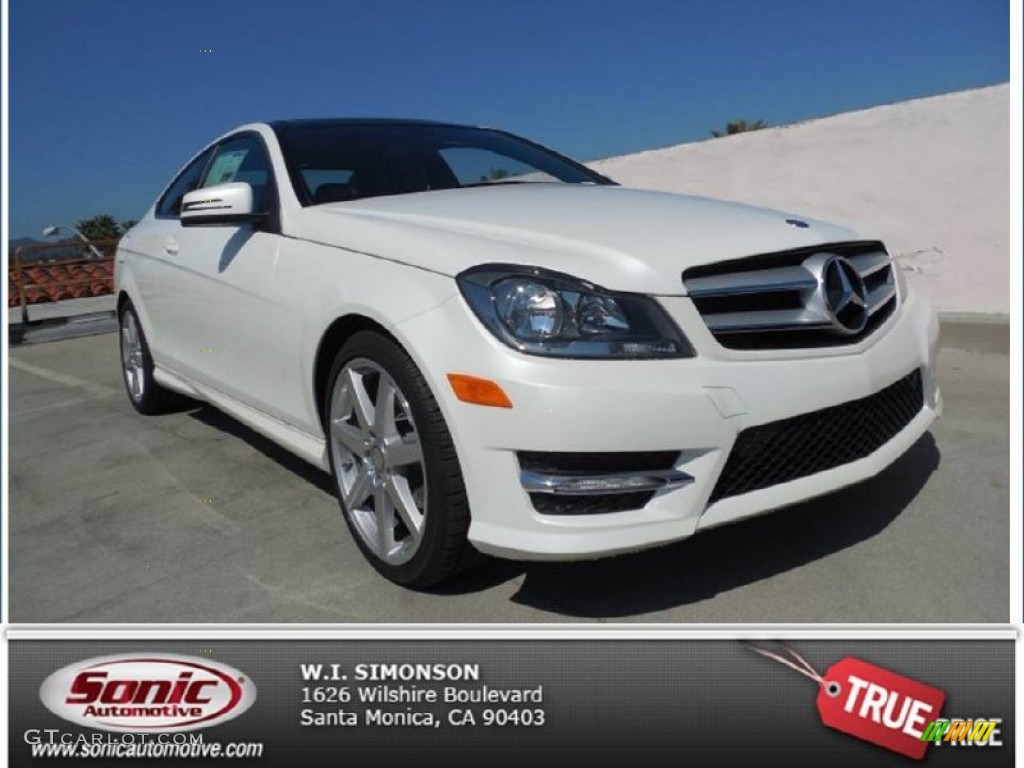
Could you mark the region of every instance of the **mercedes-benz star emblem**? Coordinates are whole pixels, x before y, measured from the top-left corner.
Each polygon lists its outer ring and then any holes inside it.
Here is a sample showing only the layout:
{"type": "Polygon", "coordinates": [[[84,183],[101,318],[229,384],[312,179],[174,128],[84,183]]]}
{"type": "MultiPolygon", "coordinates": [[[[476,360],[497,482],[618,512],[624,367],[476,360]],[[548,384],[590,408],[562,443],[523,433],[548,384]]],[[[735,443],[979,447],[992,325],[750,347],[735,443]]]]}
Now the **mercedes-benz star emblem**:
{"type": "Polygon", "coordinates": [[[863,280],[853,265],[847,260],[838,256],[831,256],[824,263],[821,274],[821,288],[825,307],[831,316],[835,329],[841,333],[856,334],[863,330],[868,320],[867,291],[863,280]]]}

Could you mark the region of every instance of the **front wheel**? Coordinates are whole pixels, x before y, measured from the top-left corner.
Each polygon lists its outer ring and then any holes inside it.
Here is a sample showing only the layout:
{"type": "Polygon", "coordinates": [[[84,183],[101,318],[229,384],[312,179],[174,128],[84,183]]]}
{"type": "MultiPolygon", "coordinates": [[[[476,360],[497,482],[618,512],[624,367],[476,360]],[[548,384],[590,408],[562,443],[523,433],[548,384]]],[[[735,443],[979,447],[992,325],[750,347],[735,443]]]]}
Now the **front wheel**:
{"type": "Polygon", "coordinates": [[[127,302],[119,313],[120,354],[123,380],[131,403],[137,412],[148,415],[164,412],[180,404],[183,398],[157,384],[153,374],[154,365],[148,344],[137,315],[131,303],[127,302]]]}
{"type": "Polygon", "coordinates": [[[330,461],[343,514],[363,554],[380,573],[393,582],[409,587],[429,587],[452,577],[474,560],[475,552],[467,540],[469,509],[457,455],[443,416],[420,371],[401,347],[381,334],[365,331],[354,334],[341,348],[331,369],[324,408],[330,461]]]}

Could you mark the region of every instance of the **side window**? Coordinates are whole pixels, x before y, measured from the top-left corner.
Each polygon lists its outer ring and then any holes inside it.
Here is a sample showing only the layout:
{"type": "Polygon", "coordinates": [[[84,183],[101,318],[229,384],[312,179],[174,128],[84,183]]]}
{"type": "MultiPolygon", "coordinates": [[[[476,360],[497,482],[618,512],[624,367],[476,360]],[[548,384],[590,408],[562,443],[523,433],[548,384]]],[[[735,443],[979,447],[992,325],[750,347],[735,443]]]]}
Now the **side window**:
{"type": "Polygon", "coordinates": [[[158,202],[156,209],[156,216],[163,218],[175,218],[179,216],[181,203],[185,194],[198,188],[211,151],[207,150],[199,156],[180,173],[158,202]]]}
{"type": "Polygon", "coordinates": [[[260,137],[251,134],[247,134],[226,140],[216,148],[202,184],[202,188],[233,182],[244,182],[249,184],[253,189],[254,211],[265,211],[269,202],[268,191],[272,178],[269,159],[260,137]]]}

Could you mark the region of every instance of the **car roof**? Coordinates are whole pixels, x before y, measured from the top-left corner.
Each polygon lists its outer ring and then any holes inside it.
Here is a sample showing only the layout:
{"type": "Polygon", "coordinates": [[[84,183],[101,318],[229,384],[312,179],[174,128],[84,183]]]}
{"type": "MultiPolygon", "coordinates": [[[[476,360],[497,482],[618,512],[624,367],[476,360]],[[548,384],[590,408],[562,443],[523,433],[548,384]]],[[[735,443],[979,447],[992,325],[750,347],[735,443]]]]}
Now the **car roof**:
{"type": "Polygon", "coordinates": [[[417,119],[357,117],[337,117],[333,118],[309,118],[276,120],[267,122],[274,130],[303,127],[362,126],[422,126],[436,127],[440,126],[464,128],[475,127],[463,124],[417,119]]]}

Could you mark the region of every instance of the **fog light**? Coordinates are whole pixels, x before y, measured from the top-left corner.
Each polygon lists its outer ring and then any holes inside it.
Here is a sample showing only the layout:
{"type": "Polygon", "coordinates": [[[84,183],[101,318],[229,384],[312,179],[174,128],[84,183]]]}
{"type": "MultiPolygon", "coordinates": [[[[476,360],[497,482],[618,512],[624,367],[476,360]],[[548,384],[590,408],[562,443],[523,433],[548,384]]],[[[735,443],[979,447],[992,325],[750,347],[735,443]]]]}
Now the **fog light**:
{"type": "Polygon", "coordinates": [[[559,487],[558,492],[568,494],[605,493],[625,492],[648,489],[650,485],[650,478],[643,476],[634,475],[621,477],[571,478],[564,480],[559,487]]]}
{"type": "Polygon", "coordinates": [[[522,469],[520,476],[521,482],[527,493],[545,493],[563,495],[601,495],[662,490],[681,487],[693,482],[693,477],[678,470],[660,470],[632,473],[617,473],[586,475],[569,475],[545,474],[522,469]]]}

